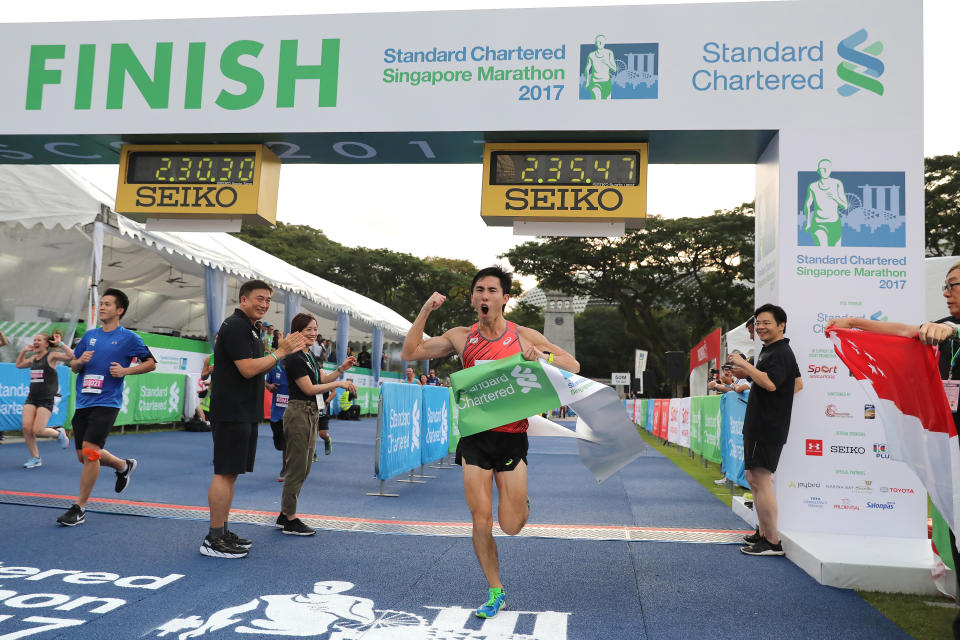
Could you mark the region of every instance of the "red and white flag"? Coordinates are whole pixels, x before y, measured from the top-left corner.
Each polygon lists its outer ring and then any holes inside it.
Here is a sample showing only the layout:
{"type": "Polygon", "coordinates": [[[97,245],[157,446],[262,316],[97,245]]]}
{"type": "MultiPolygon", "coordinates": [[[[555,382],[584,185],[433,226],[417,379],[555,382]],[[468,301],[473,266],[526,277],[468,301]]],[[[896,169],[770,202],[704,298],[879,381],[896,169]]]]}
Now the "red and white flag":
{"type": "Polygon", "coordinates": [[[905,462],[923,483],[933,503],[955,531],[960,531],[960,451],[957,432],[938,369],[937,350],[914,339],[857,330],[829,328],[826,333],[833,344],[836,352],[875,403],[876,413],[885,429],[888,451],[893,459],[905,462]]]}

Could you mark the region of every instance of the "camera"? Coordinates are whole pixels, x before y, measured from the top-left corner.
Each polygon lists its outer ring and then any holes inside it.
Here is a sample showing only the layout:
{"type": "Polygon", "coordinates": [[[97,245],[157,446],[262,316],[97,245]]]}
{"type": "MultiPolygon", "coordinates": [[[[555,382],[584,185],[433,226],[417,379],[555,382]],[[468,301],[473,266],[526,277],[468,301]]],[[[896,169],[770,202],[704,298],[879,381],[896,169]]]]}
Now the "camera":
{"type": "Polygon", "coordinates": [[[733,365],[731,364],[726,364],[722,365],[722,367],[723,370],[731,370],[733,369],[733,365]]]}
{"type": "Polygon", "coordinates": [[[712,368],[709,371],[711,376],[712,375],[717,375],[719,372],[719,370],[715,368],[712,368]]]}

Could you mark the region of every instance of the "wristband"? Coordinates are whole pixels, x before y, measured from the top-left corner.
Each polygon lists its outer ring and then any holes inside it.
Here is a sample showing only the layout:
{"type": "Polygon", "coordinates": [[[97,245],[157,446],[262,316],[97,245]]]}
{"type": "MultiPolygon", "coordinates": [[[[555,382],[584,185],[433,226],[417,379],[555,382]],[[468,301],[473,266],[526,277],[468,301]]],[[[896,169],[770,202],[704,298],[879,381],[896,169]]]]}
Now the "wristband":
{"type": "Polygon", "coordinates": [[[274,357],[277,365],[278,364],[279,366],[280,360],[278,356],[277,356],[275,352],[270,352],[270,355],[274,357]]]}
{"type": "Polygon", "coordinates": [[[549,364],[553,364],[555,355],[551,352],[543,352],[547,354],[547,363],[549,364]]]}

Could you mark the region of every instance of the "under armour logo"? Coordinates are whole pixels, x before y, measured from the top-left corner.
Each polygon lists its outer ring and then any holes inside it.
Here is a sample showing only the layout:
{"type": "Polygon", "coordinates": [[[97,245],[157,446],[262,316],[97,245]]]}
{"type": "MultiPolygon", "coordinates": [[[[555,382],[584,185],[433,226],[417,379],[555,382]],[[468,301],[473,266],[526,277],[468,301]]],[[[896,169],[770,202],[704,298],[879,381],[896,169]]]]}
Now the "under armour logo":
{"type": "Polygon", "coordinates": [[[511,374],[516,380],[518,384],[521,388],[521,392],[525,394],[531,391],[532,388],[541,389],[541,385],[537,381],[537,377],[535,373],[533,373],[529,367],[521,369],[520,365],[516,365],[511,372],[511,374]]]}

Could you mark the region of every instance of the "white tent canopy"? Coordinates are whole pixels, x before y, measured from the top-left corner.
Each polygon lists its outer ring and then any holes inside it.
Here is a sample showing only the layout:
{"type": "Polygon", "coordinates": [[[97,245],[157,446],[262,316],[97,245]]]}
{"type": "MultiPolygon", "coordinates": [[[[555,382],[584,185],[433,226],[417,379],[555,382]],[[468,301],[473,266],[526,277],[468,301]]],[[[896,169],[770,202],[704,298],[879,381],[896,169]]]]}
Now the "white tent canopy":
{"type": "Polygon", "coordinates": [[[204,273],[207,267],[222,270],[228,277],[227,314],[242,281],[258,277],[272,284],[276,290],[267,321],[278,327],[283,325],[285,292],[302,296],[302,308],[319,317],[321,334],[332,339],[339,312],[348,314],[352,340],[370,341],[374,327],[382,328],[386,340],[402,340],[411,323],[382,304],[288,264],[228,234],[201,232],[159,232],[146,230],[144,226],[111,211],[114,200],[67,167],[44,165],[22,166],[0,165],[0,273],[7,284],[0,298],[0,317],[22,321],[42,319],[85,319],[86,293],[89,285],[93,227],[96,220],[105,224],[101,289],[112,286],[125,290],[132,300],[124,324],[137,330],[206,337],[204,273]]]}

